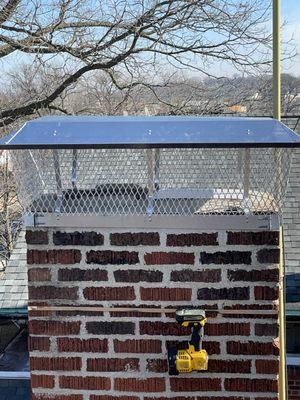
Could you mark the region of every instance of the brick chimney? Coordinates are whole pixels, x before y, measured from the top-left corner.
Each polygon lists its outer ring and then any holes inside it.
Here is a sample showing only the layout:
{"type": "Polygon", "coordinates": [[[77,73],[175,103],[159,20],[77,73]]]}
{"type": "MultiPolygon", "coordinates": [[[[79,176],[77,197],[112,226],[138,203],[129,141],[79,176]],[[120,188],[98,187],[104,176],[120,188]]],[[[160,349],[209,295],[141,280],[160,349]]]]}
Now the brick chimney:
{"type": "Polygon", "coordinates": [[[128,307],[128,312],[109,311],[105,312],[77,311],[75,307],[70,311],[30,311],[29,323],[30,363],[32,378],[33,400],[175,400],[232,400],[277,399],[279,366],[277,337],[278,333],[277,309],[278,289],[278,231],[194,231],[177,228],[163,229],[119,229],[111,227],[100,229],[27,229],[29,289],[30,306],[46,305],[53,306],[91,306],[128,307]],[[176,323],[173,314],[130,312],[130,307],[175,308],[186,305],[209,309],[241,310],[238,314],[223,314],[208,310],[203,347],[209,352],[208,371],[171,377],[167,373],[166,351],[170,343],[179,347],[190,338],[190,331],[176,323]],[[246,314],[251,309],[255,314],[246,314]]]}
{"type": "Polygon", "coordinates": [[[9,150],[27,228],[26,238],[28,246],[30,365],[34,400],[278,400],[279,345],[278,334],[278,304],[283,305],[282,294],[279,290],[279,230],[291,158],[291,148],[300,147],[300,138],[278,120],[255,118],[185,117],[116,117],[52,116],[26,122],[21,128],[0,142],[0,150],[9,150]],[[208,370],[169,377],[167,363],[167,349],[172,345],[179,349],[186,345],[192,332],[176,323],[174,311],[183,306],[205,309],[208,320],[205,328],[203,348],[209,353],[208,370]]]}

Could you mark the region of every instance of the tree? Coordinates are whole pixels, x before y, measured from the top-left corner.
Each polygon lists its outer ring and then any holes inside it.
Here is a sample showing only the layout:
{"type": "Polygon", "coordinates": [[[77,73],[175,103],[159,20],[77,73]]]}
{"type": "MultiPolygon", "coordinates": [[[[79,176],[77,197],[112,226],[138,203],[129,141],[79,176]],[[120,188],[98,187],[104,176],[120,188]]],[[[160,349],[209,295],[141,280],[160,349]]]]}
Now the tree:
{"type": "Polygon", "coordinates": [[[234,66],[237,70],[250,72],[267,65],[270,40],[265,23],[268,18],[269,6],[268,0],[167,0],[11,0],[2,0],[4,3],[0,12],[0,56],[3,62],[12,63],[20,57],[36,68],[38,75],[49,74],[50,69],[57,72],[43,89],[36,84],[36,90],[29,93],[26,99],[22,98],[9,104],[0,111],[0,122],[5,126],[21,118],[27,118],[42,109],[56,106],[56,102],[75,83],[92,71],[102,71],[114,86],[121,91],[128,92],[139,85],[154,90],[158,83],[156,77],[162,73],[171,75],[176,70],[193,70],[202,75],[212,76],[212,66],[222,70],[228,66],[234,66]]]}
{"type": "Polygon", "coordinates": [[[15,189],[14,181],[11,170],[9,167],[9,160],[7,152],[2,151],[0,158],[0,230],[0,261],[1,269],[6,266],[6,264],[9,259],[12,252],[14,243],[20,228],[19,219],[20,221],[20,207],[15,189]]]}

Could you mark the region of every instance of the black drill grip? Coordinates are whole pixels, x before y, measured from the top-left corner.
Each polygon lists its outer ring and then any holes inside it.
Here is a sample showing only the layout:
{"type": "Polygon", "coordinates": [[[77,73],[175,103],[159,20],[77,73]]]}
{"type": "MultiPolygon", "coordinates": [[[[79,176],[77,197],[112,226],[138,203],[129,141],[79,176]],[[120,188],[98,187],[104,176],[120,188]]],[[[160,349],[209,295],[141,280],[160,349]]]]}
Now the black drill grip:
{"type": "Polygon", "coordinates": [[[198,324],[194,324],[193,327],[192,335],[191,339],[190,344],[194,346],[195,351],[200,351],[201,349],[202,333],[202,327],[200,323],[198,324]]]}

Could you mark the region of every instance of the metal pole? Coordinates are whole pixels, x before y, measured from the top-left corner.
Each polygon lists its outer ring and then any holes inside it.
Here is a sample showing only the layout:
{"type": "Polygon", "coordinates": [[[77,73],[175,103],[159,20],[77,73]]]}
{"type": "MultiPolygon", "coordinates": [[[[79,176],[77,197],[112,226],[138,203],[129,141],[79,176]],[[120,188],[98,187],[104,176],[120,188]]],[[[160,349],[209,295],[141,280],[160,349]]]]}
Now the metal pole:
{"type": "MultiPolygon", "coordinates": [[[[284,282],[284,269],[283,246],[283,231],[281,226],[280,229],[280,262],[279,271],[280,275],[279,296],[279,330],[280,352],[279,388],[279,396],[280,400],[287,400],[287,384],[286,361],[286,354],[285,309],[284,282]]],[[[281,120],[281,49],[280,26],[280,0],[273,0],[273,118],[279,121],[281,120]]]]}
{"type": "Polygon", "coordinates": [[[273,118],[281,121],[281,50],[280,27],[280,4],[281,0],[273,0],[273,118]]]}
{"type": "Polygon", "coordinates": [[[284,278],[284,254],[283,233],[283,229],[280,225],[279,240],[280,255],[279,270],[279,336],[280,356],[279,379],[279,400],[287,400],[287,382],[286,359],[286,335],[285,312],[285,301],[284,278]]]}

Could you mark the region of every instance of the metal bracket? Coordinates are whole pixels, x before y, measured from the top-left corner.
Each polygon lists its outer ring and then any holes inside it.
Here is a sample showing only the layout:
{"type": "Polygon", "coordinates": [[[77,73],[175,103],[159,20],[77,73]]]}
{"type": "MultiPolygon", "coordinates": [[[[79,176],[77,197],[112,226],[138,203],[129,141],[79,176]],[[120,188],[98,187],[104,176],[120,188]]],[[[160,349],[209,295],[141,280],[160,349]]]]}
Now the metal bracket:
{"type": "Polygon", "coordinates": [[[77,149],[73,149],[73,153],[72,168],[72,173],[71,180],[73,189],[76,189],[77,179],[77,149]]]}
{"type": "Polygon", "coordinates": [[[150,221],[154,210],[153,209],[153,200],[154,202],[153,195],[154,191],[153,172],[153,150],[151,149],[147,149],[146,152],[147,165],[148,183],[148,200],[147,209],[146,211],[149,219],[150,221]]]}
{"type": "Polygon", "coordinates": [[[34,227],[35,225],[35,215],[32,213],[24,213],[22,217],[23,223],[25,227],[34,227]]]}
{"type": "Polygon", "coordinates": [[[53,153],[53,157],[55,174],[57,190],[57,199],[56,199],[54,212],[56,213],[60,213],[61,212],[62,198],[62,187],[61,176],[60,167],[58,150],[55,150],[55,149],[51,152],[53,153]]]}

